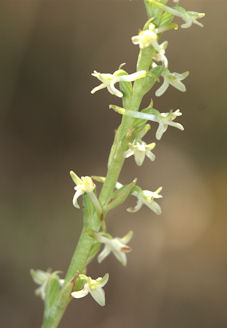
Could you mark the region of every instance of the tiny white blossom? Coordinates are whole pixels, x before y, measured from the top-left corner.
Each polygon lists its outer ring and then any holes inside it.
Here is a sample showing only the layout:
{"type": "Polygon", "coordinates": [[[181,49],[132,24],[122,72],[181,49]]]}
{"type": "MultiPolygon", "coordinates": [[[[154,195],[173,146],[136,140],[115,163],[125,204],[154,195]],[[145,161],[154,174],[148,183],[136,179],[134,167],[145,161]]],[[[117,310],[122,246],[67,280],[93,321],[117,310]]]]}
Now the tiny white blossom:
{"type": "Polygon", "coordinates": [[[129,143],[129,148],[128,150],[124,152],[124,157],[127,158],[133,155],[134,155],[135,160],[137,165],[140,166],[143,164],[146,155],[151,161],[154,161],[155,159],[155,155],[150,151],[155,147],[155,143],[147,144],[143,141],[138,141],[134,140],[133,143],[129,143]]]}
{"type": "Polygon", "coordinates": [[[161,213],[161,209],[159,205],[154,199],[162,198],[162,195],[158,194],[161,192],[162,188],[163,187],[160,187],[154,192],[147,190],[136,191],[131,194],[138,198],[136,206],[132,208],[128,208],[127,211],[130,212],[136,212],[141,208],[143,204],[150,208],[153,211],[158,215],[162,214],[161,213]]]}
{"type": "MultiPolygon", "coordinates": [[[[46,293],[46,289],[48,282],[52,277],[57,276],[57,273],[58,275],[59,271],[52,272],[52,273],[49,271],[46,272],[42,270],[35,270],[31,269],[31,275],[33,279],[36,284],[41,285],[35,290],[35,294],[38,296],[40,296],[42,300],[45,300],[46,293]]],[[[62,286],[64,282],[64,280],[63,279],[59,279],[59,285],[62,286]]]]}
{"type": "Polygon", "coordinates": [[[165,55],[165,51],[168,45],[168,42],[166,41],[165,40],[162,44],[158,45],[158,51],[154,54],[152,58],[156,61],[158,62],[162,62],[165,68],[166,67],[167,69],[168,65],[168,60],[166,56],[165,55]]]}
{"type": "Polygon", "coordinates": [[[191,27],[193,23],[201,27],[203,27],[203,24],[202,24],[196,20],[204,17],[205,15],[205,13],[200,13],[192,11],[186,11],[183,7],[177,6],[175,8],[171,8],[166,6],[167,7],[166,10],[167,11],[172,14],[179,17],[185,21],[185,23],[180,26],[183,28],[187,28],[191,27]]]}
{"type": "Polygon", "coordinates": [[[129,231],[127,235],[126,235],[122,238],[112,238],[111,236],[104,233],[96,233],[94,234],[94,238],[98,241],[104,244],[105,246],[101,253],[100,253],[98,257],[98,262],[100,263],[101,262],[112,252],[117,259],[119,260],[122,265],[126,266],[127,262],[127,260],[126,253],[130,252],[131,248],[127,245],[126,244],[131,240],[133,233],[132,231],[129,231]]]}
{"type": "Polygon", "coordinates": [[[74,298],[81,298],[85,296],[89,293],[90,293],[93,298],[100,306],[104,306],[105,304],[105,293],[103,288],[106,284],[107,283],[109,278],[109,275],[110,274],[106,273],[103,278],[100,277],[96,279],[93,279],[83,274],[79,274],[79,278],[85,282],[82,290],[72,292],[71,295],[74,298]]]}
{"type": "Polygon", "coordinates": [[[140,49],[143,49],[148,47],[152,45],[155,49],[157,42],[157,35],[155,27],[156,26],[153,23],[149,24],[149,29],[139,31],[139,34],[131,38],[133,44],[138,45],[139,45],[140,49]]]}
{"type": "Polygon", "coordinates": [[[182,114],[178,108],[175,112],[171,111],[168,113],[159,113],[157,110],[156,118],[156,122],[160,123],[156,132],[156,137],[159,141],[160,140],[162,136],[166,131],[169,125],[179,129],[183,131],[184,129],[183,125],[177,122],[173,122],[174,119],[175,121],[175,118],[182,115],[182,114]]]}
{"type": "Polygon", "coordinates": [[[189,74],[189,72],[187,71],[181,74],[177,73],[171,73],[167,68],[162,72],[161,76],[162,76],[164,80],[162,85],[161,86],[157,91],[156,89],[155,95],[159,97],[159,96],[163,95],[169,86],[170,85],[171,85],[177,89],[182,92],[185,92],[186,90],[185,86],[181,81],[185,79],[189,74]]]}
{"type": "Polygon", "coordinates": [[[140,31],[138,35],[131,38],[133,43],[133,44],[137,45],[138,44],[141,50],[142,49],[146,48],[152,45],[156,52],[152,57],[155,61],[161,61],[165,67],[168,67],[168,61],[166,56],[165,55],[165,51],[167,47],[168,43],[167,41],[163,42],[160,46],[157,41],[157,36],[159,29],[156,29],[154,24],[152,22],[147,30],[140,31]]]}
{"type": "Polygon", "coordinates": [[[100,85],[92,89],[91,93],[93,94],[98,91],[104,88],[108,88],[107,89],[112,95],[116,95],[118,97],[123,97],[123,93],[117,89],[116,90],[115,84],[119,82],[131,82],[145,77],[146,75],[146,71],[144,70],[136,72],[132,74],[126,75],[118,75],[120,74],[120,70],[116,70],[113,74],[105,73],[100,73],[96,71],[93,72],[92,75],[102,82],[100,85]]]}
{"type": "Polygon", "coordinates": [[[77,200],[79,197],[85,193],[90,193],[94,191],[95,185],[92,180],[91,177],[87,176],[79,178],[73,171],[70,171],[70,174],[73,180],[76,185],[74,188],[76,192],[73,198],[73,204],[76,208],[80,208],[78,203],[77,200]]]}
{"type": "MultiPolygon", "coordinates": [[[[170,112],[166,113],[161,113],[157,110],[155,109],[151,109],[149,113],[143,112],[139,112],[128,110],[125,109],[120,107],[111,105],[111,106],[114,110],[122,115],[126,115],[132,117],[140,119],[147,120],[159,123],[159,126],[156,133],[156,137],[159,141],[160,140],[164,132],[167,130],[168,126],[172,126],[177,128],[183,131],[184,129],[183,125],[177,122],[173,122],[173,120],[177,117],[182,115],[182,114],[178,108],[176,111],[171,110],[170,112]]],[[[125,154],[129,156],[133,154],[128,150],[125,154]]]]}
{"type": "Polygon", "coordinates": [[[148,0],[152,3],[159,8],[175,16],[179,17],[186,22],[180,26],[183,28],[189,28],[193,23],[202,27],[204,25],[197,21],[197,19],[200,19],[204,17],[205,15],[204,13],[200,13],[192,11],[187,11],[182,7],[178,6],[172,7],[167,6],[160,2],[155,0],[148,0]]]}

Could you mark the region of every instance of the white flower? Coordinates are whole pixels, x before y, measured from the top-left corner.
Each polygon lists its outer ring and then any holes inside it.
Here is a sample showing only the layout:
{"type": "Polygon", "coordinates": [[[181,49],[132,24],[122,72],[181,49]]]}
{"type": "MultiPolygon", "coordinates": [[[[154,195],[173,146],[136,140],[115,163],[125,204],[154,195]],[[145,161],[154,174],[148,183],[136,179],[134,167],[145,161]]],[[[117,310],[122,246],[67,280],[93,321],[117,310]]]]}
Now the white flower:
{"type": "MultiPolygon", "coordinates": [[[[49,271],[46,272],[42,270],[35,270],[31,269],[31,275],[33,279],[36,284],[41,285],[35,291],[36,295],[41,297],[42,300],[45,300],[46,294],[46,288],[49,280],[54,277],[58,277],[58,275],[59,271],[52,272],[52,273],[49,271]]],[[[62,279],[58,279],[60,287],[61,286],[62,286],[64,282],[64,280],[62,279]]]]}
{"type": "Polygon", "coordinates": [[[79,274],[79,278],[85,282],[83,288],[83,289],[71,293],[72,298],[81,298],[85,296],[89,293],[90,293],[93,298],[100,306],[104,306],[105,304],[105,293],[103,289],[103,288],[106,284],[107,283],[109,278],[109,274],[107,272],[102,279],[101,277],[100,277],[95,280],[83,274],[79,274]]]}
{"type": "Polygon", "coordinates": [[[96,233],[94,234],[94,238],[98,241],[104,244],[105,246],[103,250],[99,255],[98,257],[98,261],[99,263],[103,261],[112,251],[114,255],[118,260],[119,260],[122,265],[126,266],[127,262],[127,260],[126,253],[130,252],[131,248],[130,247],[126,245],[131,239],[133,235],[133,231],[129,231],[127,235],[126,235],[122,238],[112,238],[111,236],[104,233],[96,233]]]}
{"type": "Polygon", "coordinates": [[[83,177],[83,175],[80,179],[73,171],[70,171],[70,174],[73,180],[76,185],[74,188],[76,190],[75,194],[73,198],[73,204],[76,208],[80,208],[78,203],[77,200],[79,197],[85,193],[92,193],[95,187],[95,185],[90,177],[88,176],[83,177]]]}
{"type": "Polygon", "coordinates": [[[159,113],[157,110],[156,118],[156,122],[160,123],[159,124],[159,126],[156,132],[156,137],[159,141],[160,140],[162,136],[166,131],[169,125],[177,128],[183,131],[184,129],[183,125],[177,122],[173,122],[173,120],[177,117],[182,115],[182,114],[178,108],[175,112],[171,111],[168,113],[159,113]]]}
{"type": "Polygon", "coordinates": [[[189,28],[193,23],[203,27],[203,25],[199,22],[196,20],[205,16],[205,14],[192,11],[186,11],[183,7],[177,6],[176,6],[173,8],[170,7],[165,5],[162,3],[155,0],[149,0],[149,2],[150,2],[159,8],[175,16],[179,17],[185,21],[185,23],[180,26],[183,28],[189,28]]]}
{"type": "Polygon", "coordinates": [[[167,11],[172,14],[179,17],[185,21],[185,23],[180,26],[183,28],[187,28],[191,27],[193,23],[201,27],[203,27],[203,24],[202,24],[196,20],[204,17],[205,15],[205,13],[200,13],[192,11],[186,11],[183,7],[177,6],[175,8],[171,8],[166,6],[166,11],[167,11]]]}
{"type": "Polygon", "coordinates": [[[134,81],[138,79],[144,78],[146,75],[146,71],[142,70],[129,75],[120,75],[121,70],[116,70],[113,74],[105,73],[100,73],[96,71],[93,72],[92,75],[102,82],[100,85],[92,89],[91,93],[93,94],[98,91],[104,88],[108,88],[107,89],[111,94],[115,95],[120,98],[123,97],[123,93],[117,89],[115,88],[115,84],[119,82],[129,82],[134,81]]]}
{"type": "Polygon", "coordinates": [[[155,61],[161,61],[165,67],[168,67],[168,61],[166,56],[165,55],[165,51],[167,47],[168,43],[167,41],[164,42],[160,45],[158,44],[157,39],[157,34],[159,30],[160,29],[156,29],[154,24],[153,23],[149,24],[149,28],[146,30],[140,31],[138,35],[131,38],[133,43],[133,44],[137,45],[138,44],[141,50],[142,49],[146,48],[152,45],[156,52],[152,57],[155,61]]]}
{"type": "Polygon", "coordinates": [[[133,143],[129,143],[129,148],[126,152],[125,150],[124,157],[126,158],[131,157],[129,156],[134,155],[137,166],[141,166],[143,163],[146,155],[151,161],[154,161],[155,159],[155,155],[150,151],[155,147],[155,143],[147,144],[146,143],[142,141],[138,141],[134,140],[133,143]]]}
{"type": "Polygon", "coordinates": [[[149,24],[149,29],[139,31],[139,34],[131,38],[133,44],[137,45],[138,44],[141,50],[152,45],[155,49],[154,44],[156,47],[157,35],[155,27],[156,26],[153,23],[149,24]]]}
{"type": "Polygon", "coordinates": [[[167,69],[168,65],[168,60],[166,56],[165,55],[165,51],[168,45],[168,41],[164,41],[162,44],[158,45],[158,49],[157,53],[154,54],[152,58],[156,61],[158,62],[162,62],[165,68],[166,67],[167,69]]]}
{"type": "Polygon", "coordinates": [[[172,110],[168,113],[161,113],[157,110],[152,108],[151,110],[150,108],[150,112],[142,112],[144,111],[139,112],[128,110],[125,109],[118,106],[116,106],[110,105],[110,108],[114,109],[114,110],[122,115],[126,115],[132,117],[140,119],[147,120],[159,123],[159,126],[156,133],[156,137],[159,141],[160,140],[164,132],[167,130],[168,126],[172,126],[177,128],[183,131],[184,129],[183,125],[179,124],[181,123],[173,122],[173,120],[177,117],[182,115],[182,114],[179,109],[178,109],[174,111],[172,110]]]}
{"type": "Polygon", "coordinates": [[[171,85],[177,89],[182,92],[185,92],[186,90],[185,86],[181,81],[185,79],[189,74],[187,71],[181,74],[177,73],[170,73],[170,71],[166,68],[161,74],[164,80],[163,84],[161,86],[157,91],[156,89],[155,95],[159,97],[159,96],[163,95],[169,86],[170,85],[171,85]]]}
{"type": "Polygon", "coordinates": [[[144,204],[147,206],[158,215],[162,214],[161,213],[161,209],[159,205],[154,199],[162,198],[162,195],[158,194],[161,192],[162,188],[163,187],[160,187],[154,192],[147,190],[136,191],[131,194],[138,198],[136,206],[132,208],[128,208],[127,211],[130,212],[137,212],[142,206],[144,204]]]}

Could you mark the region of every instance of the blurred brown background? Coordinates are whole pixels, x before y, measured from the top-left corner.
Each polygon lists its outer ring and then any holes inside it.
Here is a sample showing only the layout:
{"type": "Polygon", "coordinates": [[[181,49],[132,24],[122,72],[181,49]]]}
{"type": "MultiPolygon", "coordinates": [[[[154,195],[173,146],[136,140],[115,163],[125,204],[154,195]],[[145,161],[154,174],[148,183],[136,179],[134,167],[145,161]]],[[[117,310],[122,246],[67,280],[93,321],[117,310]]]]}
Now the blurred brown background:
{"type": "MultiPolygon", "coordinates": [[[[34,296],[35,285],[29,274],[29,268],[51,269],[66,271],[81,228],[81,213],[72,207],[73,186],[68,170],[73,169],[80,175],[105,175],[108,152],[120,117],[107,109],[110,102],[118,105],[118,101],[104,90],[92,96],[89,91],[99,83],[90,74],[95,69],[102,72],[114,72],[122,62],[127,62],[126,71],[134,72],[138,49],[130,43],[130,37],[136,34],[145,21],[144,1],[79,0],[55,1],[0,1],[0,136],[1,150],[0,165],[1,196],[0,281],[0,327],[37,328],[41,325],[42,301],[34,296]]],[[[137,175],[139,184],[145,189],[154,190],[162,184],[164,199],[160,201],[163,211],[162,217],[157,217],[145,207],[139,213],[129,215],[125,210],[126,206],[133,203],[136,199],[131,199],[118,210],[113,211],[108,218],[109,230],[113,235],[122,236],[130,230],[134,230],[133,251],[128,257],[128,267],[122,268],[112,255],[100,266],[94,261],[89,267],[88,273],[95,277],[110,272],[110,282],[106,288],[106,308],[101,308],[89,297],[72,302],[60,327],[103,328],[122,327],[183,328],[227,328],[226,302],[227,298],[227,224],[226,219],[227,205],[226,198],[227,178],[226,159],[227,133],[227,104],[226,21],[227,1],[196,0],[185,0],[181,3],[188,9],[205,12],[204,29],[194,25],[191,29],[167,33],[169,44],[167,52],[171,71],[182,72],[190,69],[190,75],[186,82],[188,92],[183,94],[170,87],[161,99],[153,97],[155,107],[164,112],[172,108],[181,108],[184,115],[180,119],[186,129],[183,133],[171,127],[155,148],[157,159],[153,164],[146,160],[142,168],[136,167],[133,158],[128,159],[121,175],[121,182],[126,183],[137,175]]],[[[146,140],[153,140],[154,130],[146,140]]]]}

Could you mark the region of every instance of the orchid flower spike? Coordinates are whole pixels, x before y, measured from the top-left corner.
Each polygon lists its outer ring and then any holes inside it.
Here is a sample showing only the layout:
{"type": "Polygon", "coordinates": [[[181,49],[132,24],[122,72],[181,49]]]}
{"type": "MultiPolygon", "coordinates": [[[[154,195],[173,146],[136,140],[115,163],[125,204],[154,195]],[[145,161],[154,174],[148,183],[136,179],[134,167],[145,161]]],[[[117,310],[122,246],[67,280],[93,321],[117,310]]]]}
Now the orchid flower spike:
{"type": "Polygon", "coordinates": [[[143,204],[150,208],[150,209],[158,215],[162,214],[161,213],[161,209],[159,205],[154,199],[157,199],[162,198],[162,194],[161,196],[160,193],[162,189],[162,187],[160,187],[154,192],[147,190],[136,191],[131,194],[138,198],[137,203],[135,207],[126,209],[129,212],[136,212],[141,208],[143,204]]]}
{"type": "Polygon", "coordinates": [[[204,17],[205,15],[205,13],[200,13],[192,11],[187,11],[182,7],[178,6],[172,7],[167,6],[164,4],[158,1],[154,0],[149,0],[150,2],[159,8],[175,16],[179,17],[186,22],[180,26],[183,28],[190,28],[193,23],[200,26],[201,28],[204,25],[197,21],[197,19],[200,19],[204,17]]]}
{"type": "Polygon", "coordinates": [[[129,148],[128,150],[124,152],[124,157],[127,158],[133,155],[134,155],[135,161],[138,166],[141,166],[143,163],[146,155],[151,161],[154,161],[155,159],[155,155],[150,151],[155,147],[155,143],[147,144],[143,141],[138,141],[134,140],[133,143],[129,143],[129,148]]]}
{"type": "Polygon", "coordinates": [[[119,69],[112,74],[106,73],[100,73],[96,71],[93,72],[92,75],[102,82],[100,85],[92,89],[91,93],[93,94],[98,91],[104,88],[108,88],[107,89],[111,94],[121,98],[123,97],[123,93],[117,89],[116,90],[115,84],[119,82],[131,82],[145,77],[146,75],[146,71],[144,70],[136,72],[132,74],[126,75],[120,75],[121,70],[119,69]]]}
{"type": "Polygon", "coordinates": [[[71,295],[74,298],[80,298],[85,297],[89,292],[93,298],[100,306],[104,306],[105,304],[105,293],[103,288],[106,284],[107,283],[109,278],[109,274],[107,272],[102,279],[101,277],[100,277],[95,280],[83,274],[80,274],[78,278],[85,282],[82,290],[72,292],[71,295]]]}
{"type": "Polygon", "coordinates": [[[186,87],[185,86],[181,81],[185,79],[189,74],[189,72],[187,71],[181,74],[177,73],[171,73],[167,68],[163,70],[162,74],[161,74],[164,80],[163,84],[161,86],[157,91],[156,89],[155,95],[158,97],[164,94],[164,93],[170,85],[171,85],[177,89],[182,92],[184,92],[186,91],[186,87]]]}
{"type": "Polygon", "coordinates": [[[99,254],[98,258],[98,262],[100,263],[112,252],[119,262],[124,266],[126,266],[127,262],[126,252],[127,253],[131,251],[131,249],[127,244],[131,239],[133,235],[133,231],[129,231],[123,238],[111,238],[113,237],[108,234],[104,233],[94,233],[94,238],[98,241],[104,244],[105,246],[101,253],[99,254]]]}

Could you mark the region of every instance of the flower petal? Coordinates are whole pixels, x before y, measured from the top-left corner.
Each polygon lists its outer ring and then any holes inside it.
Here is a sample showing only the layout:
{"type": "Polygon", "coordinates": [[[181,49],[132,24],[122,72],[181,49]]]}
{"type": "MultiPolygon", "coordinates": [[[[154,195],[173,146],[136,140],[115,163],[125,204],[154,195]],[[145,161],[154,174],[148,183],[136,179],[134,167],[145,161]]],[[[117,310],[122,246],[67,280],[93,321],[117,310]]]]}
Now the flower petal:
{"type": "Polygon", "coordinates": [[[105,245],[104,249],[102,251],[98,256],[98,263],[100,263],[109,255],[111,251],[109,247],[106,245],[105,245]]]}
{"type": "Polygon", "coordinates": [[[113,249],[112,251],[114,255],[120,263],[124,266],[128,265],[127,264],[127,258],[125,252],[119,251],[113,249]]]}
{"type": "Polygon", "coordinates": [[[91,94],[93,94],[98,91],[102,89],[106,88],[105,84],[104,83],[100,84],[100,85],[96,87],[91,90],[91,94]]]}
{"type": "Polygon", "coordinates": [[[121,82],[131,82],[136,80],[139,79],[146,77],[146,72],[145,70],[141,70],[143,71],[139,71],[128,75],[119,75],[118,77],[118,81],[121,82]]]}
{"type": "Polygon", "coordinates": [[[86,289],[87,284],[84,285],[86,286],[82,289],[81,290],[72,292],[71,295],[73,298],[80,298],[85,297],[88,293],[89,292],[87,287],[86,289]]]}
{"type": "Polygon", "coordinates": [[[135,213],[135,212],[139,211],[143,204],[143,202],[141,198],[142,197],[138,197],[137,203],[136,203],[135,207],[128,208],[127,211],[131,213],[135,213]]]}
{"type": "Polygon", "coordinates": [[[105,294],[104,290],[100,287],[96,287],[98,288],[90,289],[90,293],[94,300],[101,306],[105,306],[105,294]]]}
{"type": "Polygon", "coordinates": [[[108,281],[109,279],[109,274],[107,273],[103,276],[105,277],[100,278],[102,277],[97,278],[96,282],[97,281],[99,285],[99,287],[104,287],[108,281]]]}
{"type": "Polygon", "coordinates": [[[155,95],[158,97],[162,96],[168,88],[169,87],[169,83],[167,79],[165,77],[163,83],[160,88],[156,90],[155,95]]]}
{"type": "Polygon", "coordinates": [[[151,202],[144,200],[144,204],[152,210],[155,214],[160,215],[161,213],[161,208],[158,203],[153,200],[151,202]]]}
{"type": "Polygon", "coordinates": [[[122,92],[117,89],[116,88],[114,84],[117,82],[113,80],[107,87],[108,91],[113,95],[115,95],[120,98],[124,97],[123,96],[122,92]]]}
{"type": "Polygon", "coordinates": [[[126,244],[132,239],[133,235],[133,231],[129,231],[124,237],[119,240],[124,244],[126,244]]]}
{"type": "Polygon", "coordinates": [[[152,161],[154,161],[156,157],[151,151],[147,151],[146,154],[147,157],[152,161]]]}
{"type": "Polygon", "coordinates": [[[80,208],[79,204],[78,204],[77,200],[83,193],[83,191],[79,190],[78,189],[74,195],[73,200],[73,202],[72,200],[74,207],[79,208],[80,208]]]}

